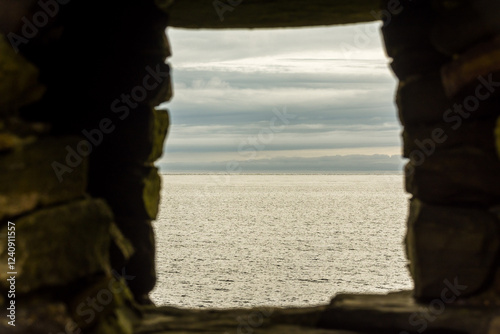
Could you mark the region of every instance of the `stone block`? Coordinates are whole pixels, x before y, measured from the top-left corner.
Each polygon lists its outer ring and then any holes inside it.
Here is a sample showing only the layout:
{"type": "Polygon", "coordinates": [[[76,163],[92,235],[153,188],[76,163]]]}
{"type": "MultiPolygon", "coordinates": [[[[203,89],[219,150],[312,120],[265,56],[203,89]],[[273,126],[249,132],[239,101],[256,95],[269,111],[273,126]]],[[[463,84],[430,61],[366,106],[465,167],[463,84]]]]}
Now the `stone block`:
{"type": "Polygon", "coordinates": [[[52,297],[45,294],[41,294],[28,298],[24,295],[22,299],[18,297],[16,299],[16,317],[15,326],[8,325],[9,318],[6,317],[6,308],[1,304],[0,317],[0,332],[6,334],[41,334],[78,333],[78,328],[76,322],[72,319],[64,302],[55,300],[52,297]]]}
{"type": "Polygon", "coordinates": [[[133,219],[137,219],[152,220],[156,219],[160,198],[161,180],[156,167],[148,164],[144,165],[131,164],[129,165],[124,165],[113,170],[107,170],[90,180],[93,184],[92,189],[92,194],[97,197],[106,198],[116,217],[129,217],[133,219]]]}
{"type": "Polygon", "coordinates": [[[489,326],[487,334],[492,334],[499,333],[500,331],[500,316],[497,316],[493,318],[490,323],[489,326]]]}
{"type": "Polygon", "coordinates": [[[37,140],[33,138],[31,142],[9,153],[0,156],[0,219],[20,215],[36,208],[73,200],[84,195],[87,184],[86,172],[87,168],[86,159],[82,160],[80,165],[69,168],[72,172],[64,173],[61,183],[54,169],[53,163],[58,162],[65,165],[68,152],[66,145],[76,148],[80,138],[76,137],[51,137],[37,140]]]}
{"type": "Polygon", "coordinates": [[[132,334],[134,325],[138,322],[139,313],[134,304],[132,296],[125,283],[114,278],[103,279],[82,289],[70,297],[68,302],[55,299],[55,294],[40,293],[27,296],[18,297],[16,305],[16,327],[7,324],[10,319],[6,317],[6,306],[0,303],[0,332],[7,334],[46,334],[50,333],[57,334],[61,333],[68,334],[84,333],[89,334],[132,334]]]}
{"type": "Polygon", "coordinates": [[[451,295],[450,285],[460,284],[459,297],[466,297],[476,293],[487,286],[495,272],[494,266],[500,246],[499,225],[496,217],[485,210],[471,207],[441,206],[429,205],[417,199],[411,200],[406,241],[408,256],[410,263],[410,271],[415,283],[415,297],[423,299],[433,299],[451,295]]]}
{"type": "Polygon", "coordinates": [[[136,164],[153,163],[160,157],[163,152],[164,143],[169,127],[169,116],[167,110],[154,109],[148,106],[140,105],[137,110],[130,113],[129,117],[116,124],[115,130],[107,136],[100,146],[92,153],[91,170],[91,175],[99,175],[106,168],[113,171],[125,164],[136,164]]]}
{"type": "Polygon", "coordinates": [[[491,117],[466,121],[458,117],[454,123],[440,122],[432,124],[411,126],[405,126],[403,133],[403,156],[407,158],[414,152],[421,152],[426,155],[433,154],[437,151],[463,146],[472,146],[480,149],[489,155],[493,155],[495,151],[495,138],[494,134],[495,128],[495,117],[491,117]]]}
{"type": "Polygon", "coordinates": [[[396,100],[398,107],[400,120],[404,126],[417,124],[438,122],[442,121],[447,110],[453,107],[452,101],[446,96],[440,74],[436,72],[431,74],[420,77],[416,77],[400,82],[396,100]]]}
{"type": "Polygon", "coordinates": [[[11,133],[0,133],[0,153],[2,153],[14,150],[17,147],[21,146],[22,142],[23,142],[22,138],[11,133]]]}
{"type": "Polygon", "coordinates": [[[218,11],[214,7],[214,2],[210,0],[194,0],[188,1],[176,0],[168,10],[170,15],[170,26],[181,28],[212,29],[245,28],[268,28],[314,26],[366,22],[378,20],[378,9],[380,5],[380,0],[317,0],[313,1],[295,0],[276,0],[272,2],[264,2],[260,0],[233,1],[225,6],[225,2],[217,3],[218,11]],[[226,14],[217,14],[222,12],[226,14]]]}
{"type": "MultiPolygon", "coordinates": [[[[103,200],[87,199],[39,210],[31,214],[15,220],[16,251],[15,255],[16,259],[15,269],[17,273],[16,284],[16,291],[20,293],[28,293],[40,288],[59,287],[96,274],[110,272],[109,258],[110,238],[110,226],[113,220],[113,216],[109,208],[103,200]]],[[[7,287],[7,272],[11,271],[8,267],[7,229],[4,227],[1,234],[2,238],[0,253],[0,286],[4,291],[7,287]]]]}
{"type": "Polygon", "coordinates": [[[452,61],[442,67],[441,72],[441,76],[446,95],[449,97],[460,97],[464,100],[473,98],[477,100],[482,101],[490,99],[492,94],[498,94],[500,74],[500,64],[497,62],[500,57],[500,37],[496,37],[495,39],[475,45],[459,56],[455,57],[452,61]]]}
{"type": "Polygon", "coordinates": [[[151,147],[151,152],[146,162],[154,162],[162,156],[164,147],[165,140],[167,135],[170,123],[169,115],[167,110],[154,109],[153,114],[152,129],[150,133],[150,139],[152,143],[151,147]]]}
{"type": "MultiPolygon", "coordinates": [[[[381,29],[384,40],[387,53],[389,57],[397,57],[406,51],[428,45],[430,46],[430,38],[429,33],[435,19],[429,3],[425,2],[413,3],[406,1],[400,1],[401,5],[395,14],[387,15],[385,22],[381,29]]],[[[388,7],[392,0],[383,0],[381,7],[385,9],[388,7]]]]}
{"type": "MultiPolygon", "coordinates": [[[[157,88],[151,91],[151,95],[147,100],[150,107],[156,107],[163,103],[171,100],[173,96],[173,87],[171,73],[170,64],[161,62],[156,66],[152,67],[154,71],[158,71],[158,67],[162,73],[168,73],[168,75],[165,74],[166,77],[160,82],[157,88]]],[[[151,59],[151,63],[153,63],[153,59],[151,59]]],[[[167,37],[164,39],[167,40],[167,37]]]]}
{"type": "Polygon", "coordinates": [[[155,286],[157,275],[155,263],[156,253],[156,249],[155,236],[151,220],[138,219],[131,216],[116,216],[116,224],[122,232],[124,237],[128,239],[133,246],[134,251],[128,259],[123,251],[120,252],[116,249],[112,249],[111,256],[111,262],[114,268],[126,268],[127,273],[136,277],[131,281],[127,282],[129,287],[133,292],[138,302],[141,302],[155,286]]]}
{"type": "Polygon", "coordinates": [[[335,296],[319,323],[319,327],[324,328],[348,330],[352,334],[356,333],[413,334],[431,333],[436,334],[466,333],[471,334],[489,334],[490,323],[498,314],[498,308],[488,308],[463,305],[456,305],[453,292],[447,292],[444,301],[440,296],[432,301],[419,303],[413,298],[411,291],[402,291],[386,294],[343,294],[335,296]]]}
{"type": "Polygon", "coordinates": [[[495,205],[500,202],[500,172],[500,160],[493,154],[488,154],[478,148],[467,146],[462,146],[451,149],[438,151],[428,155],[422,151],[410,155],[410,161],[405,167],[406,181],[406,190],[423,201],[437,204],[466,203],[481,206],[488,206],[495,205]]]}
{"type": "Polygon", "coordinates": [[[2,79],[0,82],[0,118],[14,115],[18,108],[36,101],[40,99],[45,92],[45,88],[38,82],[38,69],[21,55],[16,53],[12,46],[9,44],[4,35],[0,34],[0,76],[2,79]]]}
{"type": "Polygon", "coordinates": [[[119,252],[120,256],[126,261],[131,258],[135,251],[134,247],[129,239],[125,237],[119,227],[114,223],[110,226],[110,234],[114,245],[119,252]]]}
{"type": "Polygon", "coordinates": [[[419,47],[402,51],[398,56],[393,58],[390,66],[397,77],[401,80],[405,80],[412,76],[417,76],[435,72],[450,59],[440,54],[430,47],[424,48],[419,47]]]}
{"type": "Polygon", "coordinates": [[[168,12],[170,7],[174,2],[174,0],[156,0],[154,1],[157,6],[164,11],[168,12]]]}
{"type": "MultiPolygon", "coordinates": [[[[435,72],[448,60],[448,57],[438,52],[431,43],[430,38],[430,31],[435,19],[431,8],[429,2],[416,2],[400,1],[402,9],[398,15],[393,15],[388,18],[385,25],[381,28],[385,44],[386,54],[393,59],[391,66],[394,72],[401,80],[405,80],[411,76],[420,75],[435,72]]],[[[383,1],[386,7],[390,1],[383,1]]]]}
{"type": "MultiPolygon", "coordinates": [[[[171,51],[170,44],[166,36],[166,30],[169,21],[168,8],[173,2],[173,0],[166,1],[154,0],[156,4],[148,3],[137,3],[128,9],[130,16],[134,18],[133,23],[125,29],[130,29],[127,32],[136,44],[137,50],[141,50],[144,55],[159,55],[163,60],[171,56],[171,51]]],[[[124,44],[120,45],[123,49],[128,47],[124,44]]]]}
{"type": "MultiPolygon", "coordinates": [[[[138,322],[139,314],[134,305],[134,299],[130,291],[124,278],[112,276],[108,277],[104,277],[83,289],[73,296],[69,302],[69,312],[77,325],[77,327],[86,333],[108,333],[133,334],[133,326],[138,322]]],[[[134,276],[126,277],[133,280],[134,276]]],[[[121,273],[115,272],[116,276],[121,273]]]]}
{"type": "Polygon", "coordinates": [[[497,18],[500,13],[500,4],[496,1],[485,0],[467,1],[452,2],[441,0],[434,2],[435,9],[439,14],[431,33],[431,40],[436,49],[445,54],[452,56],[463,52],[474,45],[500,33],[500,23],[497,18]],[[449,6],[450,2],[455,5],[449,6]]]}

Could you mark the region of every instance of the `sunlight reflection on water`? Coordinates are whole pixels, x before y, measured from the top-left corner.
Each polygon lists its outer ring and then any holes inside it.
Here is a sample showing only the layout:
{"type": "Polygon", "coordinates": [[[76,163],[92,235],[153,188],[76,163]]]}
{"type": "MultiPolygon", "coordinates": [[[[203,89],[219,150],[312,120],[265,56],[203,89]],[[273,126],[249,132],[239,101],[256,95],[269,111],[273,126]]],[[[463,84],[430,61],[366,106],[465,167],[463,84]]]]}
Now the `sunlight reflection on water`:
{"type": "Polygon", "coordinates": [[[156,223],[158,284],[151,297],[159,305],[172,305],[186,307],[203,307],[302,306],[328,303],[333,295],[342,292],[384,292],[412,288],[413,284],[408,274],[402,242],[405,231],[408,198],[403,189],[403,177],[399,175],[232,175],[224,185],[217,184],[210,175],[164,175],[160,217],[156,223]]]}

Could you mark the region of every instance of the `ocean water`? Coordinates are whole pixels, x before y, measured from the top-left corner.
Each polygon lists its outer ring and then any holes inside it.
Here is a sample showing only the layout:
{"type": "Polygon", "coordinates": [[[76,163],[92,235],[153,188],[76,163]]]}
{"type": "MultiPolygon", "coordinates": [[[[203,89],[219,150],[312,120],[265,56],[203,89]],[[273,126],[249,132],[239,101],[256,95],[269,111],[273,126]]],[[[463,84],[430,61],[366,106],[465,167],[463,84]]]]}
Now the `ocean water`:
{"type": "Polygon", "coordinates": [[[381,293],[412,288],[413,284],[408,274],[403,246],[408,195],[403,191],[403,177],[399,175],[233,175],[229,176],[201,175],[164,175],[160,215],[154,226],[156,230],[158,283],[151,297],[157,304],[196,308],[220,308],[266,306],[308,306],[328,303],[335,294],[346,292],[381,293]]]}

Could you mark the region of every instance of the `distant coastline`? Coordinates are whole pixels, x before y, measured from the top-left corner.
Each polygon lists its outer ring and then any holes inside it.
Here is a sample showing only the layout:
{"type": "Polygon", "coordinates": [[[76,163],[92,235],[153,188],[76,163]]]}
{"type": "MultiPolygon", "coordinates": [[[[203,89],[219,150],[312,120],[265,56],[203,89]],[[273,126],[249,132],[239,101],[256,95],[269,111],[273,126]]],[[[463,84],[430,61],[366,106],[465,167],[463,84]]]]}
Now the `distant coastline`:
{"type": "Polygon", "coordinates": [[[360,155],[328,156],[309,158],[290,157],[280,158],[233,161],[207,162],[174,162],[162,161],[157,164],[162,174],[274,174],[316,174],[320,175],[331,174],[402,174],[407,160],[398,155],[378,155],[360,155]]]}
{"type": "Polygon", "coordinates": [[[160,175],[217,175],[221,174],[238,175],[404,175],[403,171],[344,171],[322,172],[310,172],[306,171],[290,172],[258,172],[250,173],[252,172],[242,173],[228,173],[212,171],[207,171],[203,172],[197,171],[160,171],[160,175]]]}

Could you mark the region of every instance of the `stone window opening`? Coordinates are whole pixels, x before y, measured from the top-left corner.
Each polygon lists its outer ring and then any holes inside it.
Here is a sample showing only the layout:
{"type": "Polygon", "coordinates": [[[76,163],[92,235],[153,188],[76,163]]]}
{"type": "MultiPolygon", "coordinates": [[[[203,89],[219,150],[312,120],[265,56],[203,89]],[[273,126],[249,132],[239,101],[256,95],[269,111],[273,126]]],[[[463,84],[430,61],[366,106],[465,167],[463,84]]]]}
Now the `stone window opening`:
{"type": "MultiPolygon", "coordinates": [[[[392,97],[396,85],[381,43],[380,23],[372,23],[352,26],[290,29],[216,31],[204,30],[167,30],[174,55],[169,60],[173,73],[174,99],[160,107],[170,110],[172,122],[164,156],[156,163],[170,174],[205,173],[211,170],[214,175],[206,178],[199,177],[199,194],[188,194],[192,197],[184,215],[169,207],[168,202],[161,204],[159,219],[155,224],[158,251],[166,262],[157,261],[158,281],[152,298],[160,304],[199,307],[207,307],[212,283],[205,274],[201,276],[202,284],[195,279],[197,270],[190,279],[184,278],[178,260],[186,264],[185,270],[189,273],[192,263],[205,264],[213,259],[208,248],[197,256],[192,252],[184,253],[190,261],[168,252],[170,245],[180,242],[170,236],[178,234],[175,227],[182,229],[174,220],[181,220],[188,216],[194,233],[200,233],[200,238],[216,237],[207,227],[199,229],[205,218],[217,224],[219,217],[201,214],[197,217],[190,214],[203,206],[209,211],[213,191],[219,187],[238,186],[238,175],[257,173],[283,173],[283,164],[277,159],[275,165],[267,165],[264,170],[254,168],[253,160],[278,158],[292,154],[305,141],[314,149],[314,145],[327,148],[314,153],[316,157],[350,154],[348,148],[335,149],[338,144],[348,147],[362,137],[366,138],[365,147],[351,149],[351,154],[385,154],[378,164],[394,161],[390,172],[400,174],[404,162],[389,155],[400,155],[400,130],[392,97]],[[268,122],[284,111],[293,116],[273,131],[268,122]],[[194,152],[187,162],[178,159],[179,148],[194,152]],[[344,129],[350,127],[349,114],[362,129],[351,132],[344,129]],[[387,127],[389,131],[381,137],[372,129],[376,126],[387,127]],[[268,136],[260,140],[259,132],[271,129],[272,137],[268,136]],[[193,295],[187,281],[198,286],[199,292],[193,295]],[[287,143],[288,150],[282,153],[273,148],[287,143]],[[192,55],[201,55],[207,60],[203,63],[192,55]],[[238,118],[245,118],[245,126],[239,124],[238,118]],[[379,118],[375,126],[371,124],[371,118],[379,118]],[[386,145],[392,141],[393,147],[373,147],[386,145]],[[168,289],[175,295],[169,301],[168,289]],[[213,142],[214,149],[204,144],[213,142]],[[206,262],[196,262],[202,257],[206,262]],[[216,162],[204,164],[206,160],[216,162]],[[293,141],[303,135],[303,139],[293,141]]],[[[354,274],[353,279],[364,282],[375,291],[387,291],[408,288],[406,262],[402,245],[406,204],[402,181],[398,189],[400,206],[399,219],[391,223],[401,228],[390,244],[400,253],[390,255],[396,276],[392,276],[398,284],[384,290],[384,283],[379,281],[377,265],[373,263],[373,279],[354,274]]],[[[281,285],[283,292],[281,304],[302,305],[298,300],[308,300],[308,306],[328,301],[331,289],[324,289],[323,295],[314,302],[309,298],[290,295],[292,287],[281,285]]],[[[246,300],[247,290],[241,290],[235,301],[223,300],[214,304],[237,308],[239,299],[250,305],[269,304],[272,302],[246,300]]],[[[165,188],[180,186],[175,180],[185,177],[167,174],[162,176],[165,188]]],[[[324,279],[335,278],[338,269],[313,274],[324,279]]],[[[344,286],[340,282],[337,291],[359,289],[366,291],[365,286],[344,286]]],[[[227,296],[253,283],[233,285],[227,296]]],[[[178,194],[172,197],[167,188],[161,192],[177,205],[178,194]]],[[[332,199],[331,210],[346,210],[332,199]]],[[[285,273],[281,272],[274,278],[278,281],[286,281],[285,273]]],[[[301,284],[313,281],[306,272],[301,284]]],[[[352,165],[345,165],[336,172],[346,172],[352,165]]],[[[197,240],[193,240],[192,250],[200,249],[197,240]]],[[[325,231],[324,239],[329,238],[335,243],[333,236],[325,231]]],[[[322,173],[322,169],[312,169],[304,172],[322,173]]],[[[221,279],[213,272],[213,282],[221,279]]],[[[357,220],[354,207],[352,211],[353,220],[357,220]]],[[[335,169],[335,162],[329,161],[329,166],[335,169]]],[[[295,165],[290,158],[287,165],[295,165]]],[[[366,169],[357,173],[371,173],[366,169]]],[[[351,234],[363,234],[361,230],[351,234]]],[[[234,280],[233,276],[223,280],[234,280]]],[[[358,270],[341,268],[354,272],[358,270]]],[[[379,232],[390,234],[394,231],[379,232]]]]}
{"type": "Polygon", "coordinates": [[[2,0],[0,6],[0,217],[2,221],[0,251],[0,329],[6,333],[157,333],[174,328],[180,331],[280,333],[298,331],[338,330],[409,333],[424,332],[499,333],[498,257],[500,245],[498,225],[499,190],[498,115],[500,76],[498,68],[500,3],[486,0],[429,0],[283,1],[135,0],[100,3],[56,0],[2,0]],[[229,29],[242,28],[319,26],[372,21],[383,19],[382,35],[392,70],[399,81],[396,94],[397,113],[403,128],[403,156],[410,161],[405,167],[405,188],[411,195],[405,243],[414,290],[384,295],[338,295],[327,305],[295,309],[198,311],[145,305],[155,281],[152,219],[157,217],[161,180],[154,162],[159,158],[170,120],[167,113],[155,107],[171,98],[170,68],[164,61],[172,54],[164,32],[166,27],[229,29]]]}

